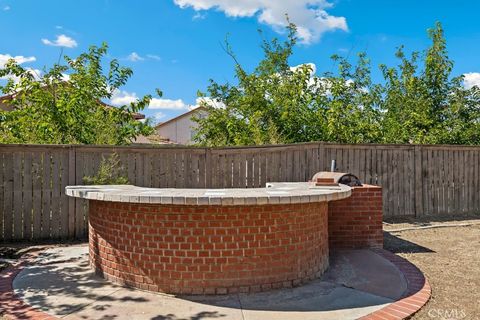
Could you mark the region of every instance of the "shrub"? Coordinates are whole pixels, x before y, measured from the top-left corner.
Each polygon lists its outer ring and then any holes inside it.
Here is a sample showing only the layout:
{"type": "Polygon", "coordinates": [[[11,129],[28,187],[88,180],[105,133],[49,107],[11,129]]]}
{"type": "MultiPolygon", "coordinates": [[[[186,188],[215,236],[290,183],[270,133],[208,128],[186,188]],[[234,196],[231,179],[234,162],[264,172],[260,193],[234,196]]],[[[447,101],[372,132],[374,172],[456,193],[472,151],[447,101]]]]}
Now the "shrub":
{"type": "Polygon", "coordinates": [[[125,170],[121,163],[117,153],[112,153],[107,159],[103,156],[98,170],[96,176],[85,176],[82,181],[87,185],[116,185],[129,184],[129,181],[125,174],[125,170]]]}

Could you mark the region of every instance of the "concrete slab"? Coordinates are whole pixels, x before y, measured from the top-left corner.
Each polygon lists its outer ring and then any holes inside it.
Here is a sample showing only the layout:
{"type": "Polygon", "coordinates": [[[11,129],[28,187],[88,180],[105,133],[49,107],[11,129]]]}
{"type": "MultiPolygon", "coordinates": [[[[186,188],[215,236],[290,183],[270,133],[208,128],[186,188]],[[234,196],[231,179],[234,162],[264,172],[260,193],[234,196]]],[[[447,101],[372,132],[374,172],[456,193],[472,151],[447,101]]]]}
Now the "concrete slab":
{"type": "Polygon", "coordinates": [[[302,320],[313,319],[317,320],[328,319],[357,319],[362,316],[382,308],[389,303],[394,301],[389,299],[369,294],[352,289],[343,287],[332,283],[328,283],[318,280],[304,286],[288,290],[282,290],[270,292],[260,293],[253,295],[240,295],[240,300],[244,315],[245,320],[267,319],[290,320],[300,319],[302,320]]]}
{"type": "Polygon", "coordinates": [[[326,311],[343,309],[369,307],[392,302],[392,300],[336,285],[326,284],[325,282],[315,281],[315,283],[292,289],[260,293],[252,295],[240,295],[240,300],[243,310],[280,311],[326,311]]]}
{"type": "Polygon", "coordinates": [[[210,303],[205,303],[181,299],[172,296],[146,292],[135,289],[122,289],[108,296],[100,299],[79,311],[65,317],[66,320],[86,320],[84,319],[99,320],[111,319],[120,320],[148,319],[155,320],[162,320],[199,319],[206,320],[222,318],[224,319],[241,320],[243,319],[241,307],[237,297],[220,297],[210,303]]]}
{"type": "Polygon", "coordinates": [[[88,264],[88,246],[83,246],[76,246],[55,248],[49,249],[39,255],[37,263],[27,266],[18,274],[13,283],[15,293],[28,303],[36,308],[54,315],[60,316],[68,314],[90,304],[98,298],[111,294],[122,287],[110,283],[103,279],[94,275],[88,264]]]}
{"type": "Polygon", "coordinates": [[[67,319],[102,319],[129,320],[136,319],[165,320],[222,319],[243,320],[257,319],[296,320],[355,319],[380,309],[393,301],[385,295],[396,293],[392,288],[382,291],[380,287],[381,283],[374,279],[378,277],[384,281],[397,281],[393,285],[382,283],[388,287],[402,286],[394,270],[380,257],[368,250],[345,252],[334,258],[334,266],[327,274],[326,278],[314,281],[302,287],[245,295],[211,296],[176,296],[154,293],[113,285],[93,274],[88,265],[88,247],[83,245],[49,249],[40,255],[37,263],[28,266],[18,275],[13,284],[15,292],[29,304],[50,314],[67,319]],[[346,268],[335,264],[347,263],[346,268]],[[345,285],[357,287],[361,289],[344,287],[345,285]],[[369,291],[379,292],[383,295],[373,294],[369,291]],[[371,285],[368,280],[368,276],[372,277],[371,285]]]}
{"type": "Polygon", "coordinates": [[[396,300],[400,298],[407,288],[407,283],[402,273],[389,261],[369,250],[346,250],[336,253],[330,257],[330,267],[321,279],[324,281],[330,281],[344,286],[391,299],[396,300]]]}
{"type": "Polygon", "coordinates": [[[387,303],[382,305],[358,308],[342,309],[338,310],[322,311],[310,312],[288,311],[278,312],[257,310],[243,310],[244,320],[341,320],[355,320],[374,312],[388,305],[387,303]]]}

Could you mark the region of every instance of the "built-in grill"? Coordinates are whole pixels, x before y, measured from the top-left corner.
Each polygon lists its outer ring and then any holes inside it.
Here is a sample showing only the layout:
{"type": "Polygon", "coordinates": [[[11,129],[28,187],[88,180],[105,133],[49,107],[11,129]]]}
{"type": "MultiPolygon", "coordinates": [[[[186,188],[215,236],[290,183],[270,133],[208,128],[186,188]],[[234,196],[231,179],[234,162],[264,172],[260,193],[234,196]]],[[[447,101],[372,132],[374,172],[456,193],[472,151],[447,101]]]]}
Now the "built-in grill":
{"type": "Polygon", "coordinates": [[[312,181],[320,184],[320,185],[333,183],[337,183],[346,185],[351,186],[362,186],[362,184],[358,177],[350,173],[330,172],[325,171],[323,172],[318,172],[313,176],[312,181]]]}

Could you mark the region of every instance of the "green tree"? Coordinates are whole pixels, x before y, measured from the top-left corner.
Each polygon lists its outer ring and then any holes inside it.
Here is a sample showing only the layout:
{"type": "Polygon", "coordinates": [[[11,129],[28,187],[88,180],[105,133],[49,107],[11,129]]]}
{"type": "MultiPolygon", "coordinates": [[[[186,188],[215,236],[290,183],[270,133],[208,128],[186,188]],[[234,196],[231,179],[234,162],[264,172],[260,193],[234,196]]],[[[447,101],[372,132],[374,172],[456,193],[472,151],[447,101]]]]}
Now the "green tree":
{"type": "Polygon", "coordinates": [[[363,53],[359,57],[359,65],[354,68],[344,59],[332,57],[339,65],[339,75],[326,74],[322,77],[315,76],[312,65],[306,64],[292,68],[288,62],[297,41],[295,25],[290,24],[288,28],[288,38],[282,43],[276,38],[270,41],[264,40],[262,46],[264,57],[250,74],[238,61],[227,41],[226,50],[235,63],[235,74],[239,84],[219,84],[212,79],[206,93],[200,92],[201,97],[210,97],[203,104],[208,110],[208,116],[197,120],[199,127],[195,138],[198,144],[212,146],[289,143],[322,140],[326,141],[357,142],[369,142],[378,140],[377,118],[379,113],[375,108],[375,93],[379,90],[371,84],[368,60],[363,53]]]}
{"type": "Polygon", "coordinates": [[[148,123],[141,123],[133,118],[133,114],[142,110],[149,104],[151,96],[146,96],[133,103],[116,108],[105,105],[102,101],[110,99],[115,91],[124,85],[132,75],[132,69],[120,66],[117,60],[109,61],[107,73],[103,69],[103,59],[107,53],[107,44],[100,47],[93,46],[86,52],[74,59],[65,56],[65,65],[56,64],[40,76],[34,74],[11,60],[0,71],[0,77],[10,78],[7,84],[0,87],[2,93],[13,96],[10,103],[15,110],[8,112],[0,112],[0,143],[78,144],[127,144],[140,134],[148,135],[153,131],[148,123]]]}
{"type": "Polygon", "coordinates": [[[320,76],[315,75],[312,66],[308,64],[293,68],[288,64],[297,40],[295,26],[290,23],[288,37],[283,43],[275,39],[262,42],[264,57],[250,74],[239,63],[227,41],[227,53],[234,59],[237,84],[219,84],[211,79],[206,93],[199,92],[200,97],[209,97],[204,104],[210,113],[206,118],[196,120],[200,126],[195,139],[199,144],[213,146],[304,142],[309,141],[326,141],[350,143],[380,142],[389,143],[423,143],[480,144],[480,90],[476,87],[468,89],[463,86],[463,76],[452,77],[453,62],[448,56],[446,42],[441,24],[437,23],[433,29],[427,30],[432,45],[424,52],[413,52],[408,58],[402,46],[397,50],[396,55],[400,62],[398,66],[379,65],[384,81],[380,83],[372,83],[370,62],[365,53],[360,53],[354,66],[346,59],[336,55],[332,56],[332,60],[338,67],[338,73],[325,72],[320,76]]]}
{"type": "Polygon", "coordinates": [[[432,42],[431,46],[423,52],[413,52],[408,59],[402,46],[398,49],[396,55],[400,62],[397,67],[380,66],[385,80],[383,86],[384,95],[380,107],[384,112],[382,126],[384,133],[382,141],[389,143],[419,143],[434,144],[438,143],[459,144],[480,144],[479,129],[479,89],[476,87],[469,89],[463,87],[463,76],[452,77],[453,62],[448,56],[445,37],[441,24],[437,22],[436,27],[427,31],[432,42]]]}
{"type": "Polygon", "coordinates": [[[338,76],[330,73],[325,73],[321,80],[327,85],[328,91],[317,92],[316,96],[320,103],[322,114],[316,121],[323,123],[325,127],[324,141],[347,143],[365,143],[378,142],[381,137],[381,129],[379,125],[381,117],[378,107],[381,99],[382,87],[372,83],[370,75],[370,63],[365,53],[359,53],[357,63],[354,67],[344,58],[336,55],[332,56],[333,61],[337,63],[339,67],[338,76]]]}

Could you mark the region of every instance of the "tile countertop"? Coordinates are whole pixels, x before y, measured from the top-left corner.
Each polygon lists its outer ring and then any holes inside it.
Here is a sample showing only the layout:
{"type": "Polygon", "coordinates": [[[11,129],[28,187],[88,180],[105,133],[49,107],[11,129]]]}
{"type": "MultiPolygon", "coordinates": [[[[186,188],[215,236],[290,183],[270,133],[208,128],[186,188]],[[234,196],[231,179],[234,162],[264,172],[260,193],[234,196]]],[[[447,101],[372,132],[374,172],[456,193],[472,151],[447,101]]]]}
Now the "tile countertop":
{"type": "Polygon", "coordinates": [[[102,185],[80,186],[66,186],[66,192],[68,196],[93,200],[133,203],[186,205],[250,205],[304,203],[330,201],[348,198],[351,194],[351,188],[345,185],[340,185],[336,187],[316,187],[312,182],[296,182],[294,183],[267,183],[265,188],[251,188],[203,189],[152,188],[146,188],[129,185],[102,185]]]}

